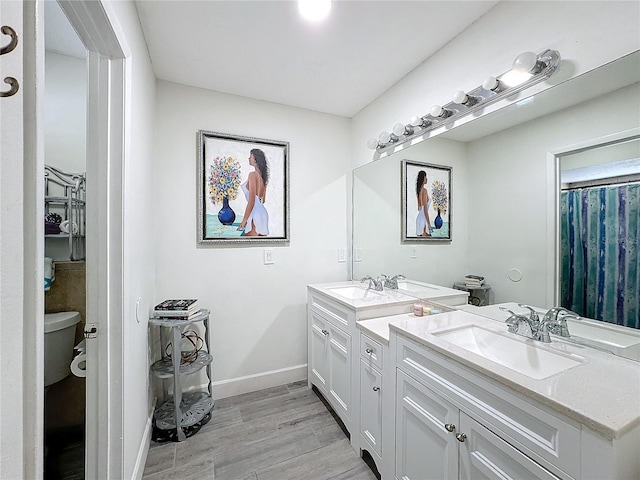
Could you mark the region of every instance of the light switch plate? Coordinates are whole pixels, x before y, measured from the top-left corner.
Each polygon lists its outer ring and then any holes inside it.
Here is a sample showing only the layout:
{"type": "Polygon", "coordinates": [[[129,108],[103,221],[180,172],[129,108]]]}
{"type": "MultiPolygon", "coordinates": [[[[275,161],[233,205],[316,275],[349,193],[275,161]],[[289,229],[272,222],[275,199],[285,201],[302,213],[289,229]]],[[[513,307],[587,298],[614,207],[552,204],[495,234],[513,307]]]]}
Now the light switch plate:
{"type": "Polygon", "coordinates": [[[338,251],[338,263],[342,263],[346,262],[346,248],[339,248],[338,251]]]}
{"type": "Polygon", "coordinates": [[[411,251],[410,258],[413,259],[417,259],[417,248],[415,247],[411,247],[411,251]]]}
{"type": "Polygon", "coordinates": [[[264,249],[264,265],[269,265],[274,263],[273,258],[273,250],[271,249],[264,249]]]}
{"type": "Polygon", "coordinates": [[[354,261],[357,262],[361,262],[362,260],[362,248],[355,248],[354,251],[354,261]]]}

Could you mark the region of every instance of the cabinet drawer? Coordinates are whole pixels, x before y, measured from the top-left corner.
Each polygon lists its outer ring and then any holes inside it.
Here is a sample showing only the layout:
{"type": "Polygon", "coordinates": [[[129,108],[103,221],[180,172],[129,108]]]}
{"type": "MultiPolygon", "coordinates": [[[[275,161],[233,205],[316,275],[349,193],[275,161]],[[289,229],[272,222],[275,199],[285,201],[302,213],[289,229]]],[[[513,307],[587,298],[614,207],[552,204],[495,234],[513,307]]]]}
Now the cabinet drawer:
{"type": "Polygon", "coordinates": [[[309,306],[312,310],[321,315],[331,323],[336,326],[347,329],[351,323],[355,327],[355,314],[351,312],[346,308],[326,297],[315,293],[309,292],[309,306]]]}
{"type": "Polygon", "coordinates": [[[380,370],[383,368],[383,346],[378,342],[363,334],[360,334],[360,352],[363,359],[380,370]]]}
{"type": "Polygon", "coordinates": [[[398,335],[397,366],[454,403],[461,409],[476,418],[497,435],[560,476],[568,475],[579,478],[579,463],[574,460],[580,456],[580,426],[575,422],[561,416],[550,409],[534,403],[523,395],[500,384],[428,348],[398,335]]]}

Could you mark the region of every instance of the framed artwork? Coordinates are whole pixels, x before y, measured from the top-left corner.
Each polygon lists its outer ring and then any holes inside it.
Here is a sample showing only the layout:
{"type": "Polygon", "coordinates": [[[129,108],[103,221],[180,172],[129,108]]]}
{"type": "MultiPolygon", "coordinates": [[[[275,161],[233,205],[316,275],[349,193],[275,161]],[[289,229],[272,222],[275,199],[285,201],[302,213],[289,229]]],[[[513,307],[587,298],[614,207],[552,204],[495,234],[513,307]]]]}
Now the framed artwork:
{"type": "Polygon", "coordinates": [[[197,134],[198,156],[198,242],[202,244],[262,243],[289,243],[289,142],[261,139],[199,130],[197,134]]]}
{"type": "Polygon", "coordinates": [[[436,165],[409,160],[403,160],[401,164],[401,174],[402,180],[401,193],[402,241],[419,242],[434,242],[451,241],[452,221],[451,203],[452,187],[452,167],[436,165]]]}

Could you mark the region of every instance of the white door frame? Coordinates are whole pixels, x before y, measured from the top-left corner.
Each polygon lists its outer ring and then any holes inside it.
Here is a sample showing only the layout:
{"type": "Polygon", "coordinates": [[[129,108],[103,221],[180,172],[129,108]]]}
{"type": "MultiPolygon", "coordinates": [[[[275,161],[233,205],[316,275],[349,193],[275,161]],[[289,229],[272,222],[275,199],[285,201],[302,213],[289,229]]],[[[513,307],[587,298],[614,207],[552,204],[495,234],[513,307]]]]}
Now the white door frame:
{"type": "Polygon", "coordinates": [[[80,2],[68,0],[59,0],[60,5],[88,51],[87,166],[87,197],[86,322],[98,324],[97,338],[87,341],[87,377],[85,478],[90,479],[122,478],[124,473],[123,456],[123,208],[123,167],[125,155],[125,106],[128,98],[127,59],[130,55],[122,32],[110,5],[101,1],[80,2]]]}

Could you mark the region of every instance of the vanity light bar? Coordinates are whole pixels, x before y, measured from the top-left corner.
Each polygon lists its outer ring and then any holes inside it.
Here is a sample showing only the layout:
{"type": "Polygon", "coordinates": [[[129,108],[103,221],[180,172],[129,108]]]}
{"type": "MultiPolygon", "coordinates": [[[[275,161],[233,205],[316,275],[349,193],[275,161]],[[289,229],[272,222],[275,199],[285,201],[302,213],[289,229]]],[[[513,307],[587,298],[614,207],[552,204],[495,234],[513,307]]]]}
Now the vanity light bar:
{"type": "Polygon", "coordinates": [[[556,70],[560,62],[560,55],[558,51],[552,50],[547,50],[537,55],[531,52],[524,52],[515,59],[511,70],[498,77],[488,77],[482,85],[468,92],[458,91],[454,96],[454,101],[443,106],[437,105],[432,106],[428,114],[421,117],[413,117],[407,125],[400,123],[395,125],[391,133],[384,131],[380,133],[378,139],[372,138],[367,142],[367,146],[381,153],[406,143],[428,132],[453,123],[460,119],[508,96],[513,95],[549,78],[556,70]]]}

